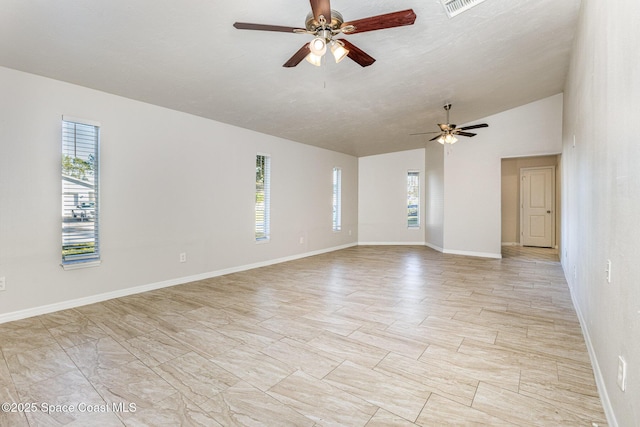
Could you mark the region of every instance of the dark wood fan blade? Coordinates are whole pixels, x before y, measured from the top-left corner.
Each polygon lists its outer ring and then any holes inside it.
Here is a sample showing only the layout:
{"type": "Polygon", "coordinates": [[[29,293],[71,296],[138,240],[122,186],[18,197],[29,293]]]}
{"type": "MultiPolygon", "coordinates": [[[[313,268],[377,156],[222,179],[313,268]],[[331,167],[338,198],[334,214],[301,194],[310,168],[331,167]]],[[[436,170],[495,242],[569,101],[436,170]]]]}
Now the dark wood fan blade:
{"type": "Polygon", "coordinates": [[[348,57],[363,67],[371,65],[375,62],[375,59],[354,45],[346,39],[340,39],[341,42],[344,43],[345,49],[349,50],[348,57]]]}
{"type": "Polygon", "coordinates": [[[310,0],[310,2],[314,17],[319,22],[319,15],[323,15],[328,23],[332,22],[331,21],[331,13],[330,0],[310,0]]]}
{"type": "Polygon", "coordinates": [[[301,47],[284,65],[283,63],[283,67],[295,67],[310,53],[309,44],[307,43],[301,47]]]}
{"type": "Polygon", "coordinates": [[[476,135],[478,134],[473,133],[458,131],[454,133],[457,135],[459,135],[468,137],[472,137],[476,135]]]}
{"type": "Polygon", "coordinates": [[[439,135],[438,135],[435,137],[429,140],[429,141],[433,141],[436,140],[442,136],[440,133],[439,135]]]}
{"type": "Polygon", "coordinates": [[[488,127],[488,124],[476,124],[478,125],[474,125],[466,126],[458,129],[463,130],[469,130],[473,129],[482,128],[488,127]]]}
{"type": "Polygon", "coordinates": [[[411,9],[380,15],[370,17],[343,23],[341,27],[352,25],[356,29],[348,33],[351,34],[396,27],[402,26],[411,25],[415,22],[416,16],[415,12],[411,9]]]}
{"type": "Polygon", "coordinates": [[[306,30],[294,27],[280,26],[260,24],[248,23],[241,22],[237,22],[232,25],[237,29],[250,30],[271,31],[282,32],[293,33],[297,30],[306,31],[306,30]]]}

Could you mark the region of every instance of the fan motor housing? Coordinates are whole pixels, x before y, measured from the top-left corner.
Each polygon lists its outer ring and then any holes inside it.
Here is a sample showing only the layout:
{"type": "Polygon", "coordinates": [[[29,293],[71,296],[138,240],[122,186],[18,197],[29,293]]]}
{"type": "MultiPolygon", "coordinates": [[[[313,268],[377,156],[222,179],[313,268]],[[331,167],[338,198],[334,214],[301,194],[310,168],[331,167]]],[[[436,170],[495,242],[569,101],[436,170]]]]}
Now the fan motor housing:
{"type": "MultiPolygon", "coordinates": [[[[336,30],[340,28],[344,22],[342,15],[338,12],[334,10],[331,10],[331,21],[324,25],[332,30],[336,30]]],[[[313,32],[323,29],[322,25],[315,18],[312,11],[307,16],[305,26],[308,31],[313,32]]]]}

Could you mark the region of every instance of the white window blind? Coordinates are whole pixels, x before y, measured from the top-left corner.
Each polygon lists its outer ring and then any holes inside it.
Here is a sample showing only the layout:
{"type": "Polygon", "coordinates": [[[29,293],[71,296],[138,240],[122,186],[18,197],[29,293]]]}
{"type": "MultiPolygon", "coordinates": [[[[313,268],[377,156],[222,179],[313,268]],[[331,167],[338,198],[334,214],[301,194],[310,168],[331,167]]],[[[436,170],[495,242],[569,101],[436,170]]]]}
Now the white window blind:
{"type": "Polygon", "coordinates": [[[419,172],[413,171],[409,171],[407,175],[407,226],[410,228],[416,228],[420,227],[420,177],[419,172]]]}
{"type": "Polygon", "coordinates": [[[99,124],[63,117],[62,124],[62,163],[61,167],[62,189],[62,266],[100,261],[99,220],[99,124]]]}
{"type": "Polygon", "coordinates": [[[264,155],[256,155],[256,190],[255,213],[255,237],[256,241],[268,241],[270,237],[270,156],[264,155]]]}
{"type": "Polygon", "coordinates": [[[341,231],[341,169],[337,167],[333,167],[333,202],[332,223],[333,231],[341,231]]]}

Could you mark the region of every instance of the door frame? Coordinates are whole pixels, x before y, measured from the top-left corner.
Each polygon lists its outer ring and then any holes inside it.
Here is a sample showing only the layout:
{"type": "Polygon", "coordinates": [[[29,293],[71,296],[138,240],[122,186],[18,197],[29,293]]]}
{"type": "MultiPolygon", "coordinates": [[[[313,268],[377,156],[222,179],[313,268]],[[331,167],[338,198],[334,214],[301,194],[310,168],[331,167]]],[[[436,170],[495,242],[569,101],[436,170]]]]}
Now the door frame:
{"type": "Polygon", "coordinates": [[[552,194],[551,201],[551,247],[557,249],[556,232],[556,185],[556,166],[541,166],[537,167],[526,167],[520,168],[519,183],[520,202],[519,206],[520,216],[520,231],[519,229],[520,237],[520,246],[524,246],[523,240],[524,236],[524,227],[525,223],[524,218],[524,202],[523,179],[525,171],[550,170],[551,172],[551,190],[552,194]]]}

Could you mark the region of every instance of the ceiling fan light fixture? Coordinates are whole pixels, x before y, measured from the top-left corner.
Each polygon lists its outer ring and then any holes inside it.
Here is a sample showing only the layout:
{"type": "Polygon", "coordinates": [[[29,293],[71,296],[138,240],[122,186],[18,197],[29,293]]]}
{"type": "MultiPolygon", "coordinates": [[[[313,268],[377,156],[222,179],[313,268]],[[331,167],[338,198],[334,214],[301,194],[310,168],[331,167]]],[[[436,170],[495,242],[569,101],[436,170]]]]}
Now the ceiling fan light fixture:
{"type": "Polygon", "coordinates": [[[327,48],[325,39],[321,37],[315,37],[309,44],[309,48],[312,54],[313,54],[319,57],[323,56],[326,52],[327,48]]]}
{"type": "Polygon", "coordinates": [[[452,134],[448,133],[444,138],[444,142],[449,144],[453,144],[459,140],[452,134]]]}
{"type": "Polygon", "coordinates": [[[335,62],[338,63],[344,59],[349,54],[349,50],[345,48],[342,42],[333,40],[330,43],[330,48],[333,55],[335,59],[335,62]]]}
{"type": "Polygon", "coordinates": [[[443,145],[445,144],[445,140],[444,136],[440,136],[437,140],[437,142],[438,142],[443,145]]]}
{"type": "Polygon", "coordinates": [[[315,66],[321,66],[322,60],[322,56],[317,55],[312,52],[305,57],[306,61],[315,66]]]}

